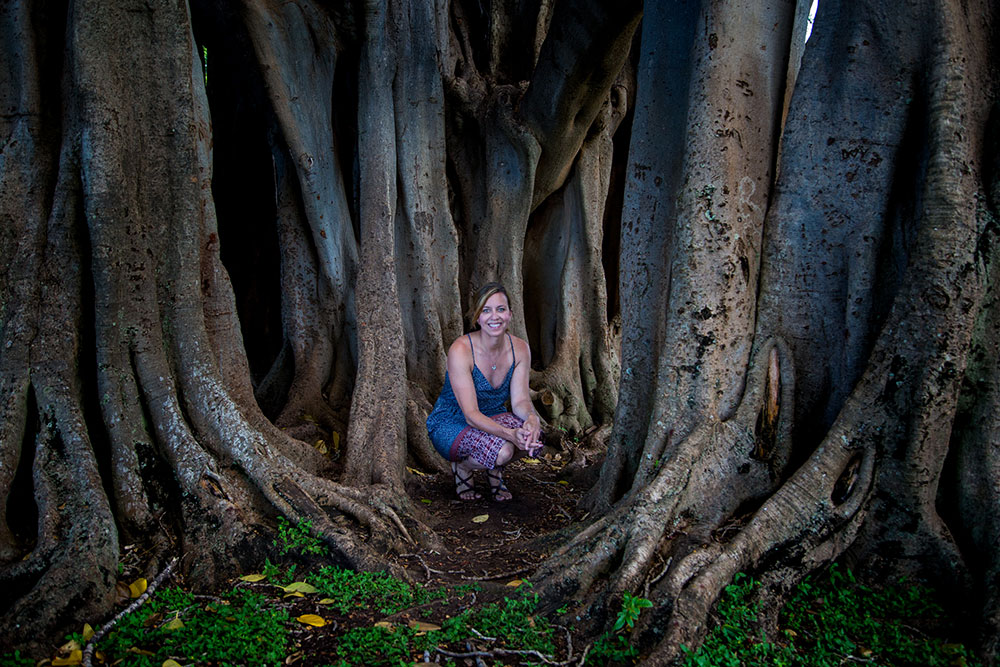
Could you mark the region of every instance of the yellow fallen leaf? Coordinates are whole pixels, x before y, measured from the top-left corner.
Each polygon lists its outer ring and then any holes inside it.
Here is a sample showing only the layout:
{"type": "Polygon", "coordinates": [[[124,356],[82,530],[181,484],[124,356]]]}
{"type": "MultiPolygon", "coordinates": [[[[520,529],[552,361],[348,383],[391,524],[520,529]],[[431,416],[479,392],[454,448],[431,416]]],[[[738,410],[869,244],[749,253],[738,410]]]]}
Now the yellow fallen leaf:
{"type": "Polygon", "coordinates": [[[410,620],[408,623],[408,627],[419,631],[426,632],[441,630],[441,626],[432,623],[414,620],[410,620]]]}
{"type": "Polygon", "coordinates": [[[432,502],[431,500],[426,498],[422,498],[420,501],[421,503],[430,505],[432,502]]]}
{"type": "Polygon", "coordinates": [[[179,616],[175,616],[173,619],[164,626],[166,630],[171,630],[171,631],[180,629],[184,627],[184,625],[179,616]]]}
{"type": "Polygon", "coordinates": [[[88,641],[94,636],[95,632],[92,627],[89,623],[85,623],[82,630],[82,636],[84,641],[88,641]]]}
{"type": "Polygon", "coordinates": [[[339,450],[340,438],[339,433],[335,431],[331,433],[331,438],[333,445],[334,450],[339,450]]]}
{"type": "Polygon", "coordinates": [[[314,614],[306,614],[298,617],[295,619],[302,623],[316,627],[322,627],[328,624],[326,620],[319,616],[314,614]]]}
{"type": "Polygon", "coordinates": [[[569,486],[569,482],[566,480],[559,480],[558,479],[557,484],[569,486]]]}
{"type": "Polygon", "coordinates": [[[324,598],[320,600],[319,599],[318,604],[324,605],[328,605],[331,604],[335,602],[335,600],[331,598],[324,598]]]}
{"type": "Polygon", "coordinates": [[[74,640],[70,640],[58,648],[59,653],[69,653],[75,650],[81,650],[82,646],[78,642],[74,640]]]}
{"type": "Polygon", "coordinates": [[[298,591],[294,591],[290,593],[288,593],[283,596],[284,598],[297,597],[301,598],[306,596],[304,594],[298,591]]]}
{"type": "Polygon", "coordinates": [[[129,584],[129,591],[132,598],[139,598],[147,589],[147,580],[144,578],[140,578],[129,584]]]}
{"type": "Polygon", "coordinates": [[[534,458],[525,458],[524,457],[523,462],[532,465],[537,465],[541,463],[540,459],[534,458]]]}
{"type": "Polygon", "coordinates": [[[515,588],[520,586],[524,583],[523,580],[519,579],[515,579],[507,583],[506,586],[515,588]]]}
{"type": "Polygon", "coordinates": [[[51,666],[56,667],[74,665],[79,665],[82,661],[82,651],[78,649],[70,652],[70,654],[66,657],[57,657],[51,661],[51,666]]]}
{"type": "Polygon", "coordinates": [[[379,621],[374,624],[374,627],[379,627],[384,628],[391,631],[395,629],[395,625],[393,623],[386,621],[379,621]]]}
{"type": "Polygon", "coordinates": [[[179,663],[172,659],[168,659],[163,662],[161,667],[182,667],[179,663]]]}
{"type": "Polygon", "coordinates": [[[313,443],[313,447],[322,454],[328,454],[329,452],[327,445],[323,439],[318,439],[313,443]]]}
{"type": "Polygon", "coordinates": [[[303,593],[315,593],[319,591],[313,586],[305,582],[295,582],[282,588],[285,592],[290,593],[296,592],[303,593]]]}
{"type": "Polygon", "coordinates": [[[476,515],[478,516],[473,517],[471,521],[475,523],[481,523],[486,522],[489,518],[488,514],[476,515]]]}
{"type": "Polygon", "coordinates": [[[266,576],[262,574],[250,574],[239,577],[241,581],[253,583],[262,581],[266,579],[266,576]]]}
{"type": "Polygon", "coordinates": [[[408,466],[407,465],[406,470],[411,473],[418,476],[428,476],[423,472],[414,468],[408,466]]]}

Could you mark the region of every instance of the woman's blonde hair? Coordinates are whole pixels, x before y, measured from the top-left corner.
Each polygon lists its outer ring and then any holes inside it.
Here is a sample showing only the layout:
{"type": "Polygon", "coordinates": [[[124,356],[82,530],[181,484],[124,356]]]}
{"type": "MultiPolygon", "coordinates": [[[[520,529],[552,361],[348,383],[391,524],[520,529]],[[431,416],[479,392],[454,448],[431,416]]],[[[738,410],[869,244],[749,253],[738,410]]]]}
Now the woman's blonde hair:
{"type": "Polygon", "coordinates": [[[498,282],[489,282],[481,287],[477,292],[471,308],[467,314],[470,320],[470,325],[473,330],[478,326],[478,319],[482,312],[489,298],[498,293],[503,294],[507,299],[509,307],[509,297],[506,290],[502,284],[498,282]]]}

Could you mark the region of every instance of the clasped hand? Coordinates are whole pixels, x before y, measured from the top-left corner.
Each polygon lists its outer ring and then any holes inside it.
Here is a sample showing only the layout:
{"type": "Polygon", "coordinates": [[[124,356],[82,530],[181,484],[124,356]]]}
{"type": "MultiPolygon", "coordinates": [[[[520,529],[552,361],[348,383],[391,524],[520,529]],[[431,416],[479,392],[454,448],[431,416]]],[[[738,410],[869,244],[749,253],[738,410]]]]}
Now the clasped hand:
{"type": "Polygon", "coordinates": [[[540,439],[541,434],[540,430],[534,430],[526,426],[522,426],[516,430],[517,443],[519,447],[525,450],[529,456],[534,457],[543,445],[540,439]]]}

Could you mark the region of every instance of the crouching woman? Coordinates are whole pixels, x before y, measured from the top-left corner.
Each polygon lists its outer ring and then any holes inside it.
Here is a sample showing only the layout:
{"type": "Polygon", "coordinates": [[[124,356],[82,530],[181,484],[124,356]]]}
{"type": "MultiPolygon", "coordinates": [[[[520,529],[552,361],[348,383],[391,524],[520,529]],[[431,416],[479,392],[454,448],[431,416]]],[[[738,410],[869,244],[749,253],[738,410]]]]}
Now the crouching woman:
{"type": "Polygon", "coordinates": [[[478,291],[470,316],[475,330],[454,340],[447,353],[447,370],[443,389],[427,421],[428,432],[437,451],[451,462],[458,496],[465,501],[481,498],[474,488],[473,472],[486,469],[491,496],[496,501],[510,500],[512,496],[503,479],[503,468],[521,450],[533,455],[542,447],[540,420],[531,403],[529,392],[530,352],[528,344],[507,331],[511,318],[508,295],[500,283],[488,283],[478,291]]]}

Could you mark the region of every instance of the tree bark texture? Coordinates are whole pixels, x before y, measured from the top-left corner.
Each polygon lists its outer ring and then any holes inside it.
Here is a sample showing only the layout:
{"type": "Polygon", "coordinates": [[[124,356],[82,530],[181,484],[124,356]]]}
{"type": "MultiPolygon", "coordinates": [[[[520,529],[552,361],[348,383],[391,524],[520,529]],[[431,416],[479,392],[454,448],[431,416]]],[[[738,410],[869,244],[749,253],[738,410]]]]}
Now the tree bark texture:
{"type": "Polygon", "coordinates": [[[192,0],[186,3],[10,0],[0,13],[0,319],[0,582],[15,593],[0,605],[0,636],[16,645],[110,610],[121,545],[139,541],[150,544],[153,568],[177,552],[186,571],[208,582],[257,557],[262,531],[277,516],[309,520],[342,564],[394,569],[392,552],[438,544],[405,494],[406,465],[446,473],[423,424],[445,378],[445,350],[468,326],[462,319],[476,286],[495,279],[506,283],[514,313],[512,329],[532,346],[531,392],[553,445],[602,453],[587,502],[592,511],[532,578],[553,610],[571,599],[597,629],[626,592],[642,592],[656,603],[636,630],[650,664],[667,664],[702,637],[715,598],[738,571],[754,572],[773,601],[813,569],[842,556],[873,577],[901,573],[944,581],[976,602],[985,658],[997,656],[1000,554],[1000,394],[997,290],[1000,118],[997,94],[996,8],[986,0],[921,0],[890,8],[874,0],[823,0],[805,47],[806,1],[529,2],[192,0]]]}

